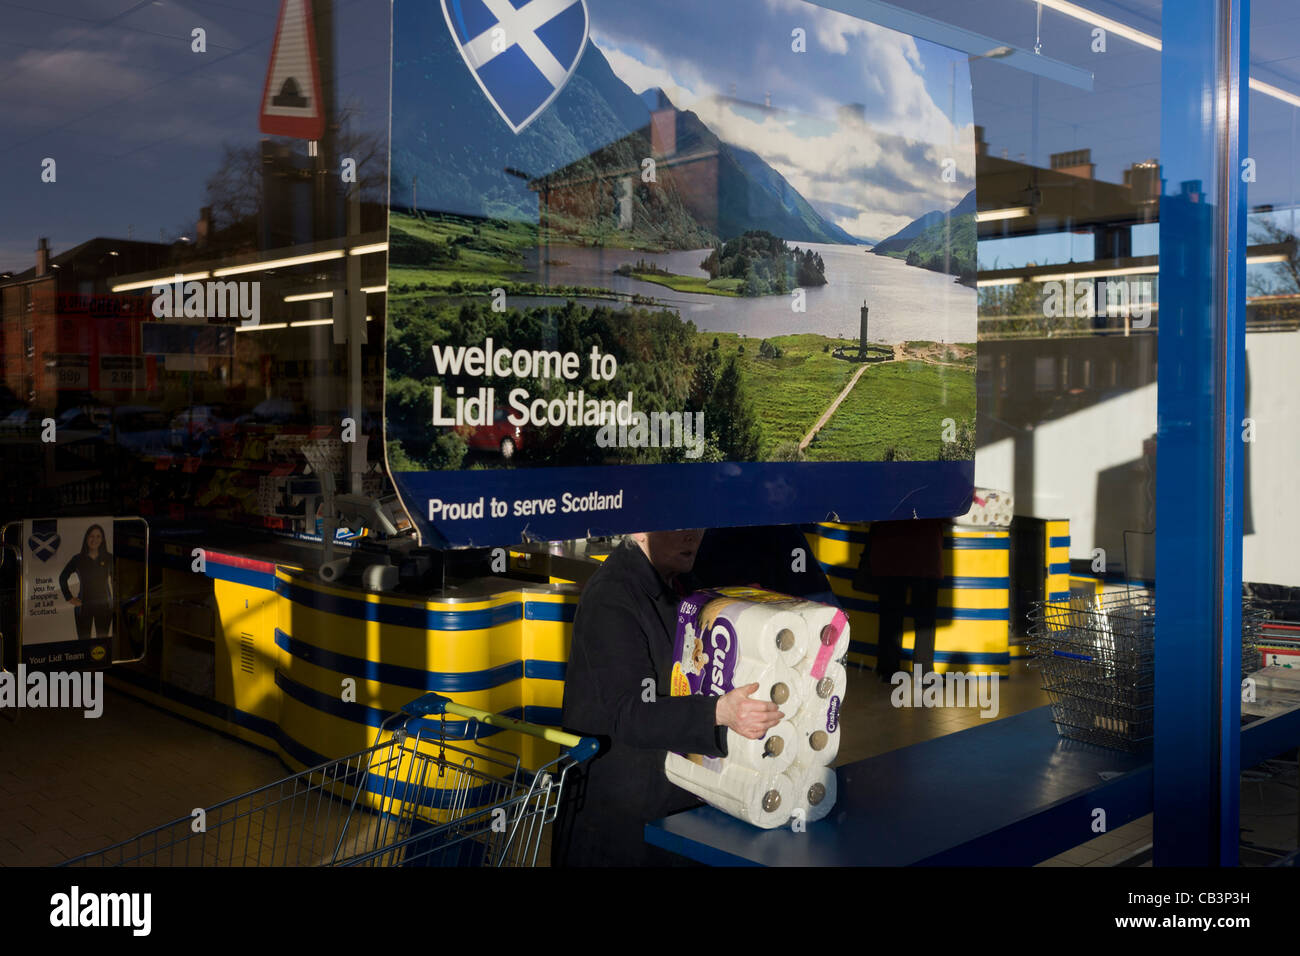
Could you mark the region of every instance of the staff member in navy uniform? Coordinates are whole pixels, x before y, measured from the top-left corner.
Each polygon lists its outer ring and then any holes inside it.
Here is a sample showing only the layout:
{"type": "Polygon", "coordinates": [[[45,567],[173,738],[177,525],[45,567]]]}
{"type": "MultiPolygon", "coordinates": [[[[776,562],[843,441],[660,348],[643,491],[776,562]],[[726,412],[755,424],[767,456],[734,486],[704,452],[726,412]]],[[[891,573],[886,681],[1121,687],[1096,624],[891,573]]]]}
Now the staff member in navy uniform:
{"type": "Polygon", "coordinates": [[[669,695],[678,602],[688,590],[678,577],[691,571],[702,534],[700,530],[631,534],[590,579],[578,605],[566,678],[562,722],[567,731],[601,739],[601,753],[570,773],[552,840],[552,866],[671,865],[682,860],[644,842],[645,823],[699,803],[697,798],[668,781],[663,766],[667,750],[717,757],[726,755],[726,727],[751,739],[761,739],[783,716],[776,703],[750,699],[758,684],[739,687],[720,697],[669,695]]]}
{"type": "Polygon", "coordinates": [[[78,640],[90,640],[93,622],[96,637],[103,638],[111,636],[113,617],[112,575],[113,571],[113,557],[105,547],[105,534],[100,524],[93,524],[86,530],[81,551],[68,562],[59,577],[60,588],[66,600],[75,607],[75,621],[78,640]],[[79,594],[73,597],[68,586],[70,577],[75,573],[80,581],[79,594]]]}

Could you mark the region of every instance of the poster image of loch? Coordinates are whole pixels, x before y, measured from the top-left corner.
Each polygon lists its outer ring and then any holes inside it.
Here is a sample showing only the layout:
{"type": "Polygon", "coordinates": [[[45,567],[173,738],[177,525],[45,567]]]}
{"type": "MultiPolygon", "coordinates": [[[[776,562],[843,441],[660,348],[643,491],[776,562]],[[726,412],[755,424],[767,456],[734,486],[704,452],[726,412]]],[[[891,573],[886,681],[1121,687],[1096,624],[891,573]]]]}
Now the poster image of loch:
{"type": "Polygon", "coordinates": [[[386,398],[387,460],[409,512],[435,540],[472,543],[664,524],[657,488],[679,485],[674,527],[722,523],[716,494],[727,480],[780,489],[777,512],[794,520],[885,517],[862,493],[870,485],[895,502],[919,488],[908,513],[959,513],[969,495],[974,443],[976,338],[974,140],[967,55],[798,0],[658,0],[652,7],[633,0],[395,0],[386,398]]]}

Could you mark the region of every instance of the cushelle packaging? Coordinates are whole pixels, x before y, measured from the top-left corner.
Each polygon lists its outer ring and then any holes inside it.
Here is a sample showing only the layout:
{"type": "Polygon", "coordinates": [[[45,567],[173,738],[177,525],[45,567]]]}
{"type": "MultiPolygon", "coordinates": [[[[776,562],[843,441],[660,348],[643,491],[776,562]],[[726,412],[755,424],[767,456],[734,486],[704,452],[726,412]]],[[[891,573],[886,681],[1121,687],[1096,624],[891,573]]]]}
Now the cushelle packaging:
{"type": "Polygon", "coordinates": [[[737,686],[760,685],[751,697],[777,703],[785,717],[759,741],[727,731],[728,756],[720,758],[669,752],[664,766],[669,780],[720,810],[762,828],[782,827],[797,815],[806,823],[828,816],[836,800],[836,775],[830,766],[839,751],[840,712],[847,684],[843,660],[850,644],[848,619],[840,608],[773,592],[743,586],[697,591],[679,602],[671,683],[672,695],[722,696],[737,686]]]}

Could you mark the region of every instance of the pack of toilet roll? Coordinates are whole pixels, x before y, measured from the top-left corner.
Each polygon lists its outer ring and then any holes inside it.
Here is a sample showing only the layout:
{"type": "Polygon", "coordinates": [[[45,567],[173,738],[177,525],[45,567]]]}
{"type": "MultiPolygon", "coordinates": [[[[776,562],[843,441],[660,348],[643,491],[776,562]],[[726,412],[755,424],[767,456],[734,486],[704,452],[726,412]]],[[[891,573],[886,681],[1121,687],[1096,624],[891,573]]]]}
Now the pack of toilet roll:
{"type": "Polygon", "coordinates": [[[957,525],[977,527],[1010,527],[1014,516],[1014,497],[1010,492],[977,488],[974,492],[971,506],[968,512],[953,520],[957,525]]]}
{"type": "Polygon", "coordinates": [[[699,591],[681,601],[678,612],[671,686],[672,695],[722,696],[737,686],[760,685],[752,697],[777,703],[785,717],[760,740],[752,740],[727,730],[728,756],[721,758],[668,752],[665,768],[669,780],[719,809],[762,828],[782,827],[798,813],[806,823],[828,816],[836,800],[836,776],[830,765],[838,754],[840,731],[839,716],[848,678],[843,663],[849,645],[849,624],[844,611],[833,606],[754,588],[732,587],[699,591]]]}

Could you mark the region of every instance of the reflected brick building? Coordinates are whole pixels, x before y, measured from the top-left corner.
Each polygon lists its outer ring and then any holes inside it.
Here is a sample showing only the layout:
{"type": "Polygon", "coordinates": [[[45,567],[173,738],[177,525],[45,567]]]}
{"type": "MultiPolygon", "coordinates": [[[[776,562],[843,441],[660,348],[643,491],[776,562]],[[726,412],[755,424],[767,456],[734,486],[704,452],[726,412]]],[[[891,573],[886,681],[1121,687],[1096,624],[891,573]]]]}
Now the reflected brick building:
{"type": "Polygon", "coordinates": [[[156,380],[153,362],[141,355],[140,324],[150,316],[148,290],[115,293],[111,291],[116,275],[164,269],[173,257],[172,247],[162,244],[100,237],[88,240],[57,256],[52,256],[46,238],[39,239],[33,267],[21,273],[0,275],[0,379],[6,400],[32,404],[49,412],[87,398],[88,392],[107,400],[124,392],[148,390],[156,380]]]}

